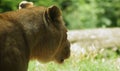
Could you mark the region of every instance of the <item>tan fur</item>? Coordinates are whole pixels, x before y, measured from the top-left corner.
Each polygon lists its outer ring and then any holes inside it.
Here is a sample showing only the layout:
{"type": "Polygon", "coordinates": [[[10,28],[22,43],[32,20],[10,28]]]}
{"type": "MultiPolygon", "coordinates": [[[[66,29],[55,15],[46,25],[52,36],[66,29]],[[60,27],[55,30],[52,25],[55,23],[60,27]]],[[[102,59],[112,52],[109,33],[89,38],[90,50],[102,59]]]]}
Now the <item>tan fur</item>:
{"type": "Polygon", "coordinates": [[[64,59],[68,58],[70,55],[70,44],[68,40],[67,39],[67,31],[64,25],[64,23],[62,19],[62,15],[60,10],[58,7],[54,6],[48,8],[44,7],[34,7],[26,9],[22,9],[15,11],[8,12],[0,14],[0,71],[27,71],[29,59],[36,59],[40,61],[41,62],[45,62],[54,61],[58,63],[63,63],[64,61],[64,59]]]}

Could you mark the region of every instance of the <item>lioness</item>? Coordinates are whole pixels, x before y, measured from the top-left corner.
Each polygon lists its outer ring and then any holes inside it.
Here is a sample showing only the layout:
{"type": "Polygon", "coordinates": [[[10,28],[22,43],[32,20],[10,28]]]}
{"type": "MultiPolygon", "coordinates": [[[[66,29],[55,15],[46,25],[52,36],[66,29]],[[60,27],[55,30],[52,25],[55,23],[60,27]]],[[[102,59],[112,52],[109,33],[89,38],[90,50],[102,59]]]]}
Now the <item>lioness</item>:
{"type": "Polygon", "coordinates": [[[64,27],[64,22],[63,22],[61,10],[57,7],[56,6],[46,7],[38,6],[40,7],[36,7],[26,8],[15,11],[8,12],[0,14],[0,71],[27,71],[29,59],[36,59],[42,62],[45,62],[54,61],[58,63],[63,63],[64,61],[64,59],[68,58],[70,55],[70,44],[68,40],[67,39],[67,30],[65,26],[64,27]]]}

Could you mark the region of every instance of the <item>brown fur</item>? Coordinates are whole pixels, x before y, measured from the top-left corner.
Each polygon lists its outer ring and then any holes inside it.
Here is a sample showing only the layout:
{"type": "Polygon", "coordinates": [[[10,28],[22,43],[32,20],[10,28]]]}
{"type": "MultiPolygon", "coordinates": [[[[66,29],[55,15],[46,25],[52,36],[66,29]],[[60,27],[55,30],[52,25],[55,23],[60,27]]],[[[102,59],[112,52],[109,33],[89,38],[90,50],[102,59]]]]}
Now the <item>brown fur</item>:
{"type": "Polygon", "coordinates": [[[15,11],[8,12],[0,14],[0,71],[27,71],[29,59],[36,59],[42,62],[44,62],[55,61],[59,63],[63,63],[64,59],[68,58],[70,55],[70,44],[68,40],[67,39],[67,31],[64,25],[64,23],[62,19],[61,12],[59,8],[55,6],[53,6],[48,8],[44,7],[35,7],[24,9],[22,9],[15,11]]]}

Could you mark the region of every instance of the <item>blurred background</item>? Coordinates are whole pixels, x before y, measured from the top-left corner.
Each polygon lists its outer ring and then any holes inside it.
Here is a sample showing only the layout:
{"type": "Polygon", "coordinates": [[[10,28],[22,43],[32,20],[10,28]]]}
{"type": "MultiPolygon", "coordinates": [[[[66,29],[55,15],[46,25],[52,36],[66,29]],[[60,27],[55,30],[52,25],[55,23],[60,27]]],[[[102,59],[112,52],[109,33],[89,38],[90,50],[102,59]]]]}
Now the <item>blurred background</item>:
{"type": "MultiPolygon", "coordinates": [[[[33,2],[35,6],[47,6],[56,5],[61,9],[63,14],[63,18],[65,22],[65,24],[69,31],[68,32],[68,38],[71,43],[71,57],[62,65],[55,64],[54,62],[51,62],[43,65],[37,61],[30,61],[28,71],[120,71],[120,28],[120,0],[26,0],[33,2]]],[[[16,10],[18,9],[18,5],[22,0],[0,0],[0,13],[16,10]]]]}
{"type": "MultiPolygon", "coordinates": [[[[63,13],[63,17],[66,23],[66,26],[70,29],[79,29],[94,28],[98,28],[103,27],[101,28],[112,27],[120,27],[120,0],[28,0],[26,1],[31,1],[35,3],[36,6],[47,6],[56,5],[60,7],[62,9],[63,13]]],[[[18,4],[23,0],[0,0],[0,12],[3,12],[15,10],[18,8],[18,4]]]]}

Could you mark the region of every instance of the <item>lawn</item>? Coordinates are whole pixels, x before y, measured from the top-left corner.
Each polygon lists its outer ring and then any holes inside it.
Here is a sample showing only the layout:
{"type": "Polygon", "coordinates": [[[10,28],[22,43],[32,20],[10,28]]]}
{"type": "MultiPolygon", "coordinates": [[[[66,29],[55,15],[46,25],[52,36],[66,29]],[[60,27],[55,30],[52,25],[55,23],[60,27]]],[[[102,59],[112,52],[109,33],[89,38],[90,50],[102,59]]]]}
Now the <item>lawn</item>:
{"type": "Polygon", "coordinates": [[[66,60],[64,64],[57,64],[53,62],[52,62],[45,64],[41,64],[40,62],[36,61],[30,61],[29,66],[29,67],[28,71],[120,71],[120,58],[116,57],[118,58],[103,59],[89,59],[85,58],[83,59],[79,58],[77,59],[72,56],[70,58],[66,60]]]}

